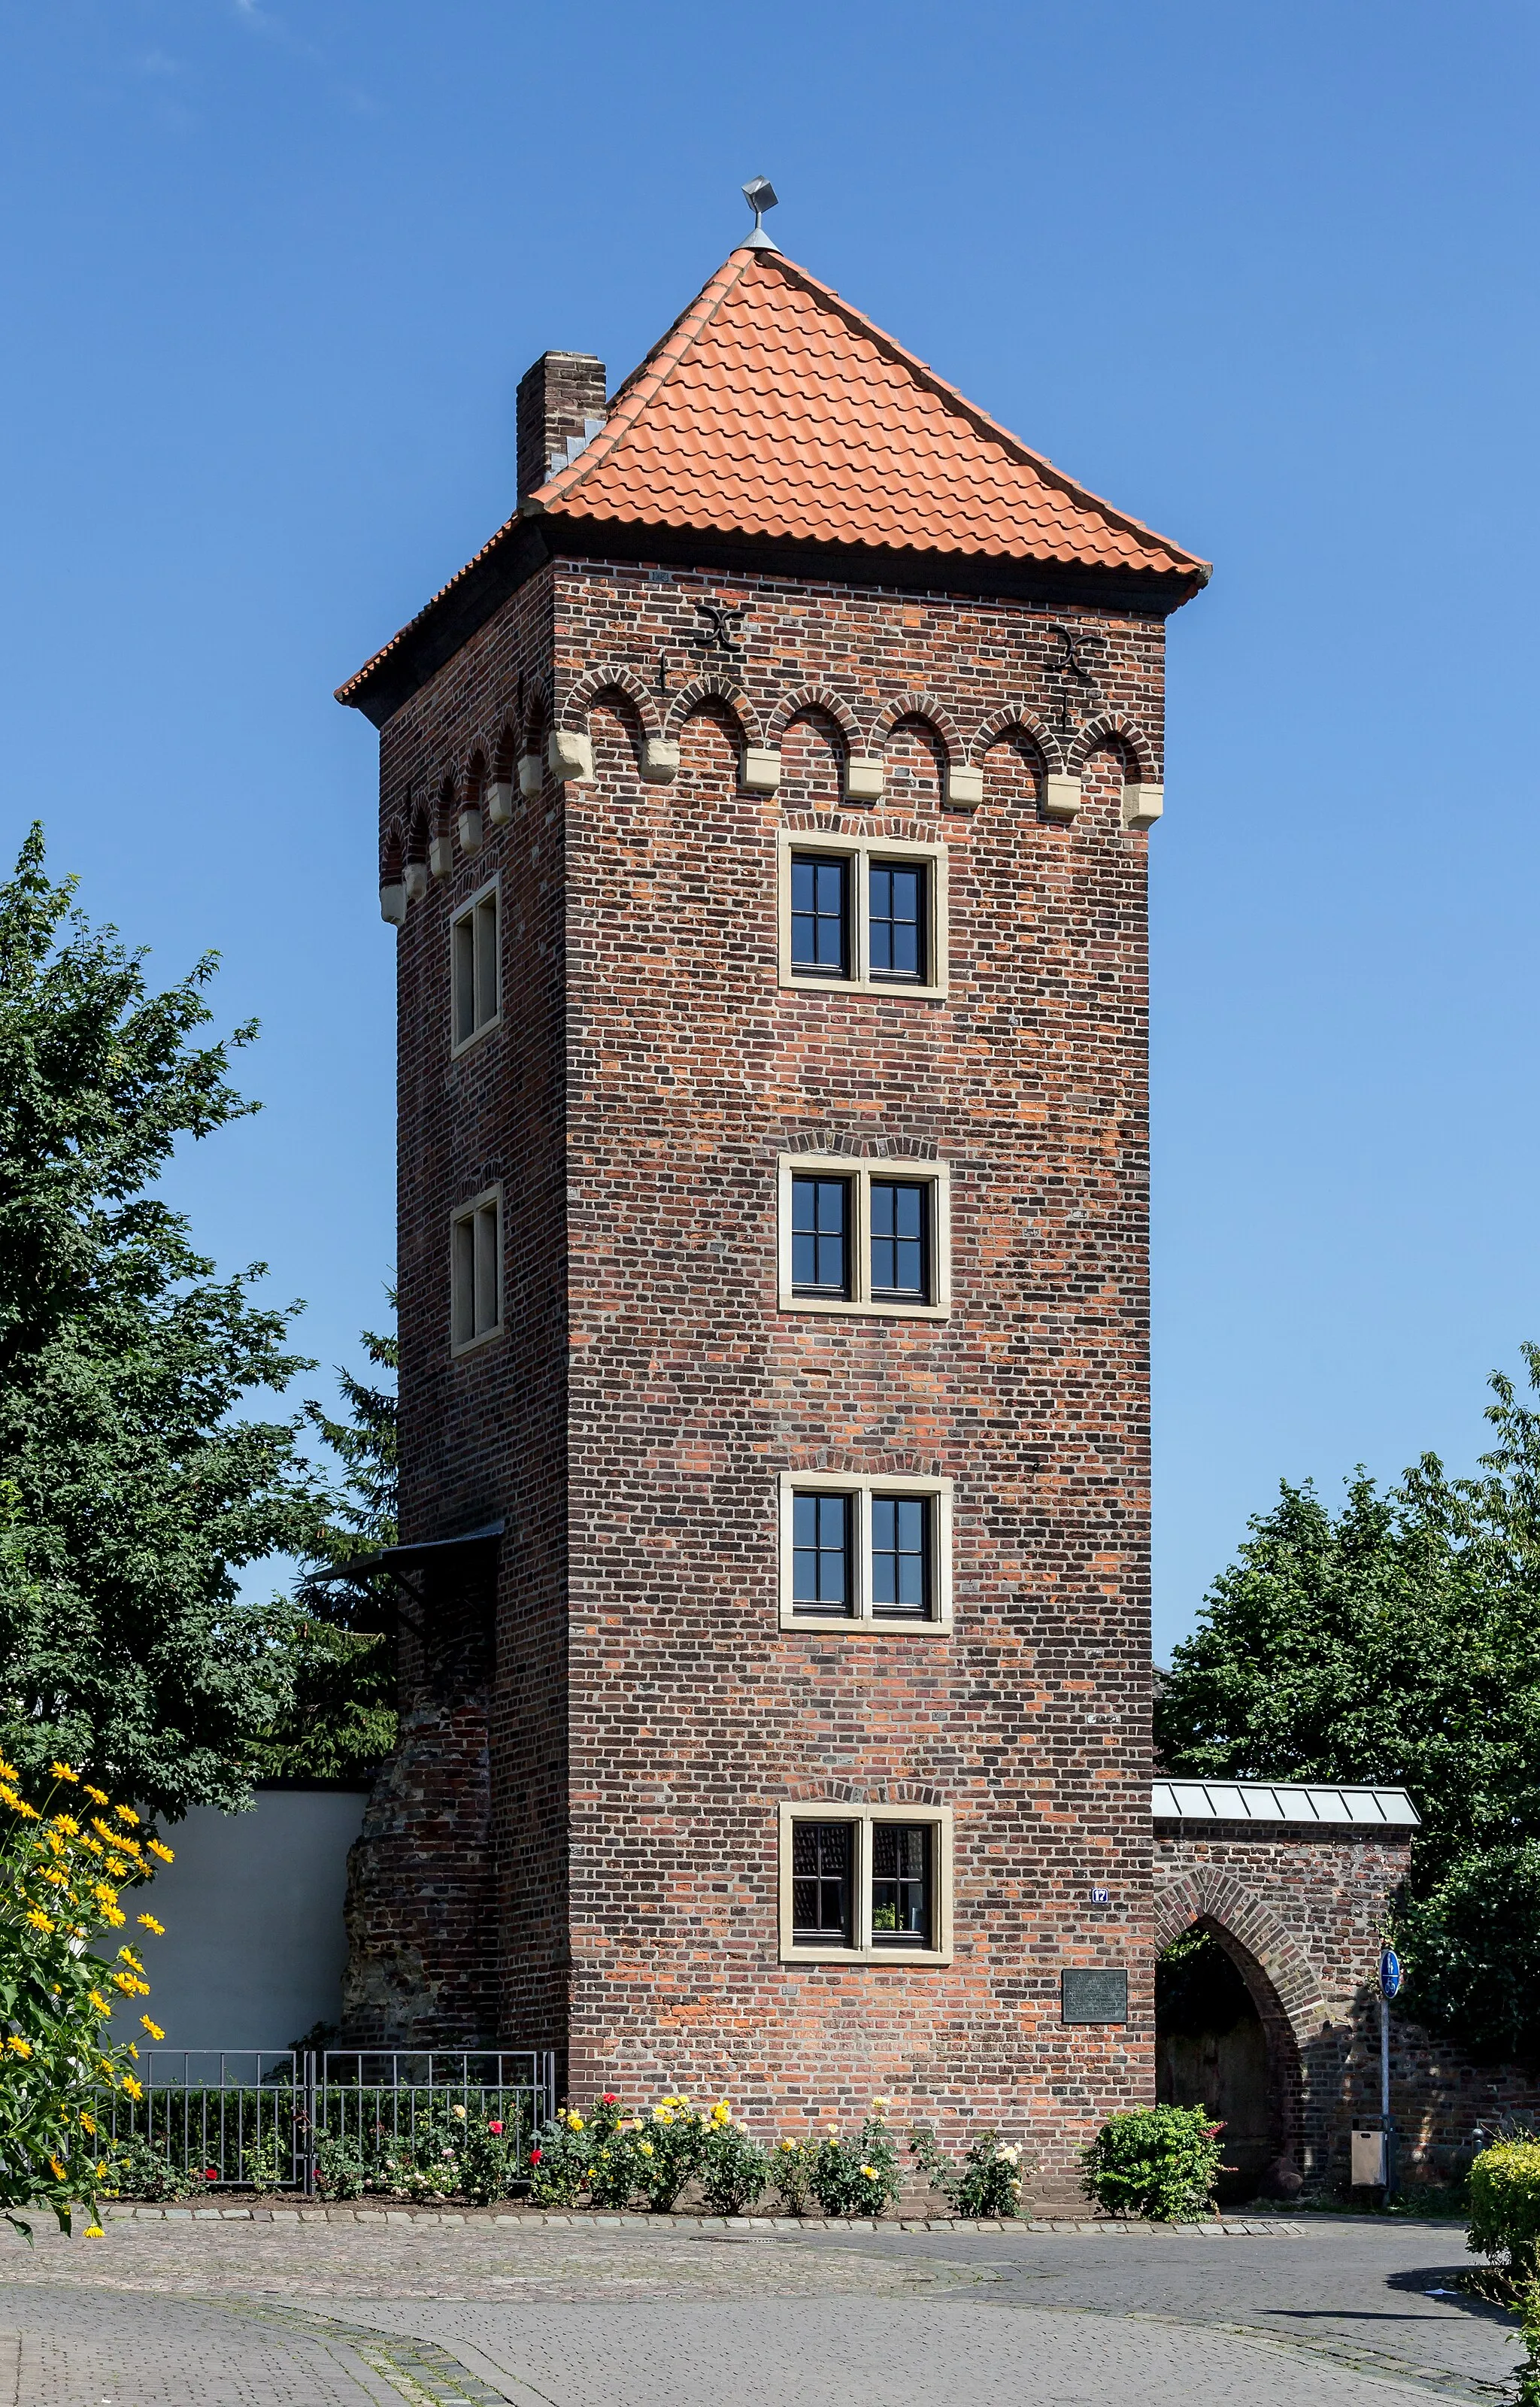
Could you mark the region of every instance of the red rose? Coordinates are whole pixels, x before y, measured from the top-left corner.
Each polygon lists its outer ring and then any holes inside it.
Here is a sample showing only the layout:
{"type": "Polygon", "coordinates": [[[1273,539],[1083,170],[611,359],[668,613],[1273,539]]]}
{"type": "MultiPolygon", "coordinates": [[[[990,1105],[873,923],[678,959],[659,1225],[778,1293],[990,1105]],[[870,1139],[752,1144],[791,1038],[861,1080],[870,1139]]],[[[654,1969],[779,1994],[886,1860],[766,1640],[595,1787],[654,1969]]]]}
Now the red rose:
{"type": "Polygon", "coordinates": [[[542,2161],[543,2150],[537,2147],[530,2151],[529,2161],[533,2165],[542,2161]]]}
{"type": "Polygon", "coordinates": [[[503,2123],[500,2120],[488,2121],[487,2128],[491,2134],[501,2136],[503,2130],[503,2123]]]}
{"type": "Polygon", "coordinates": [[[600,2102],[606,2105],[611,2105],[620,2102],[618,2093],[606,2092],[602,2094],[600,2102]]]}
{"type": "Polygon", "coordinates": [[[205,2177],[206,2181],[217,2181],[219,2177],[218,2168],[210,2167],[205,2169],[205,2177]]]}

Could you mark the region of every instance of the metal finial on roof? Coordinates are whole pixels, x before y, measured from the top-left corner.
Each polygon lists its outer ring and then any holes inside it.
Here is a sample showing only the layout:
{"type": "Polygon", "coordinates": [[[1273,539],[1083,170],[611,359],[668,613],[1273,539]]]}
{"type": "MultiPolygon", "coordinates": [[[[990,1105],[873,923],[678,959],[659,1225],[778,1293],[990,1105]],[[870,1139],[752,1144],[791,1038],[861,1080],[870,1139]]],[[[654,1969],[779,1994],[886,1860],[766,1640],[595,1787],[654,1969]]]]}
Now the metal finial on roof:
{"type": "Polygon", "coordinates": [[[769,178],[759,175],[742,187],[744,198],[755,214],[755,226],[744,246],[779,253],[780,248],[763,229],[762,219],[764,213],[778,205],[778,197],[769,178]]]}

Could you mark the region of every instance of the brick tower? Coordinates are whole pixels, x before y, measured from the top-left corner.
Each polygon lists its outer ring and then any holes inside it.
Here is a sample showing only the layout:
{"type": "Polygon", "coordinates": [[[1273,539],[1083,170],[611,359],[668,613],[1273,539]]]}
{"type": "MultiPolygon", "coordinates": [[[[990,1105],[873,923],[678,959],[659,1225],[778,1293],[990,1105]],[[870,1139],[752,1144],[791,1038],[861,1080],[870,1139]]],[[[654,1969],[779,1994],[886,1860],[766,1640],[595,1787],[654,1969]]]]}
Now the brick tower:
{"type": "Polygon", "coordinates": [[[381,729],[381,909],[399,933],[403,1739],[374,1799],[353,1867],[347,2024],[356,2042],[488,2041],[565,2050],[571,2091],[728,2088],[764,2127],[865,2104],[1001,2122],[1058,2165],[1108,2109],[1153,2095],[1149,1788],[1146,832],[1161,811],[1164,620],[1207,580],[1206,565],[1076,486],[800,268],[760,242],[737,249],[613,400],[596,358],[547,352],[519,387],[517,511],[423,612],[340,691],[381,729]]]}

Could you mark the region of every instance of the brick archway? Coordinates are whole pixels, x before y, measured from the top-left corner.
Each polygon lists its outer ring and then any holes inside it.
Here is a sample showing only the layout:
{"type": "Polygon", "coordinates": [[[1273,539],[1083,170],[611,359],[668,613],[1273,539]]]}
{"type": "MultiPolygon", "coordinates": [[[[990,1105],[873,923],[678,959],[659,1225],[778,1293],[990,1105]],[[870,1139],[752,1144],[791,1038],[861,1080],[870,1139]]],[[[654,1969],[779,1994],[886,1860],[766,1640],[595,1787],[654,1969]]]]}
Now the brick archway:
{"type": "Polygon", "coordinates": [[[1262,2183],[1265,2190],[1293,2195],[1301,2186],[1307,2121],[1305,2058],[1330,2019],[1326,2002],[1306,1958],[1277,1916],[1263,1900],[1234,1876],[1199,1866],[1156,1890],[1154,1918],[1156,1953],[1194,1928],[1212,1937],[1239,1973],[1260,2022],[1266,2051],[1266,2116],[1272,2159],[1262,2183]]]}

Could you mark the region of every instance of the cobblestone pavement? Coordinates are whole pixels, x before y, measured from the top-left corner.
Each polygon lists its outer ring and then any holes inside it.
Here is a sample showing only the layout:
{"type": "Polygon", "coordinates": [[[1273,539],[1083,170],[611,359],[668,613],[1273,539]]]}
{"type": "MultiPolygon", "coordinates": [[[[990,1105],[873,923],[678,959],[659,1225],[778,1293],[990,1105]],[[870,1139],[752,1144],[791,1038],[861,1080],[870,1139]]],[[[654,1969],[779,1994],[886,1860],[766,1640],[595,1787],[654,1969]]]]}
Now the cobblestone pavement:
{"type": "Polygon", "coordinates": [[[1509,2319],[1461,2298],[1435,2296],[1467,2262],[1457,2227],[1311,2221],[1254,2236],[922,2231],[721,2232],[298,2221],[114,2222],[103,2241],[0,2244],[0,2407],[1229,2407],[1255,2398],[1273,2407],[1386,2407],[1395,2396],[1498,2407],[1516,2353],[1509,2319]]]}

